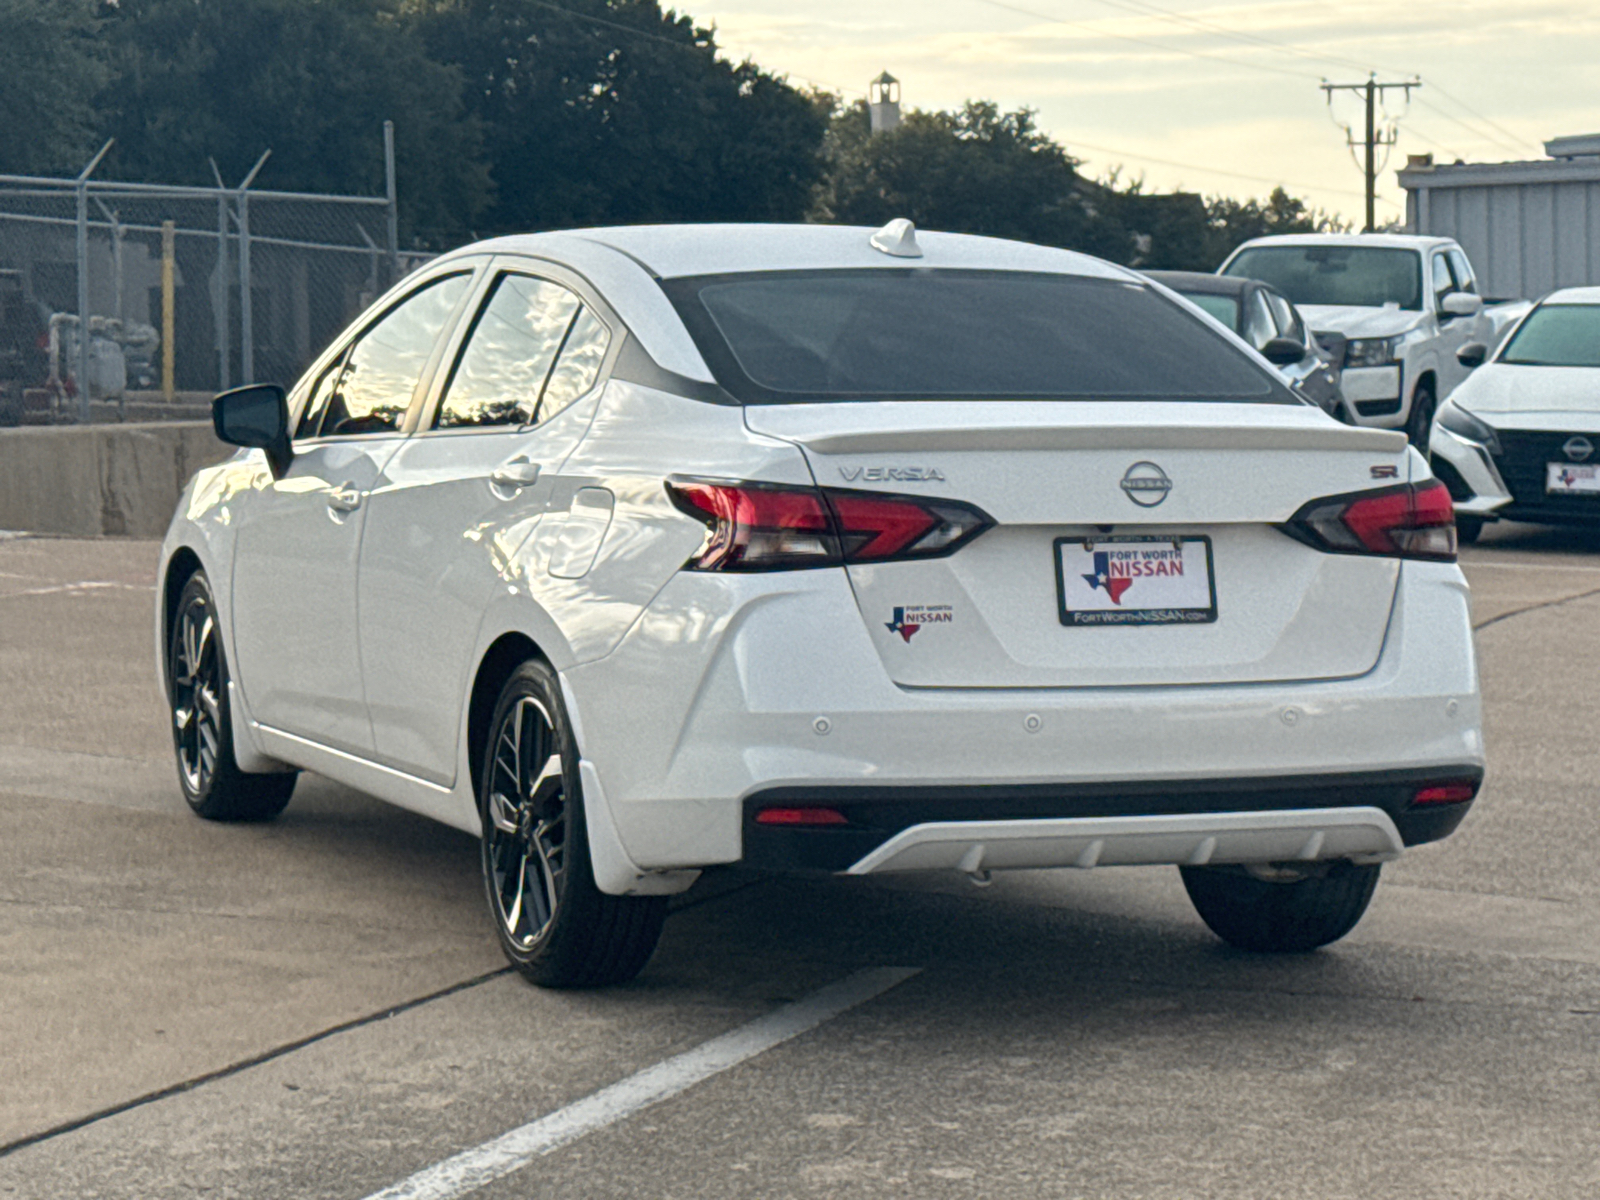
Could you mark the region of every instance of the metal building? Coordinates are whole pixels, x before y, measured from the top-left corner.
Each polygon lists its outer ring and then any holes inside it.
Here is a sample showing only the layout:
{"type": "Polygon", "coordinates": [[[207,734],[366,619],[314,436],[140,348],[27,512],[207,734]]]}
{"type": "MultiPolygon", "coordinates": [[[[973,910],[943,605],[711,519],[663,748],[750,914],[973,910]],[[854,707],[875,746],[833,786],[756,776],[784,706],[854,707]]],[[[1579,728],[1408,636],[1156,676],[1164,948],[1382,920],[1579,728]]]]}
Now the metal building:
{"type": "Polygon", "coordinates": [[[1555,139],[1545,143],[1547,160],[1490,164],[1435,165],[1431,155],[1414,155],[1397,177],[1406,194],[1407,229],[1422,234],[1453,237],[1460,242],[1476,268],[1484,294],[1494,297],[1536,299],[1560,287],[1600,284],[1600,134],[1555,139]]]}

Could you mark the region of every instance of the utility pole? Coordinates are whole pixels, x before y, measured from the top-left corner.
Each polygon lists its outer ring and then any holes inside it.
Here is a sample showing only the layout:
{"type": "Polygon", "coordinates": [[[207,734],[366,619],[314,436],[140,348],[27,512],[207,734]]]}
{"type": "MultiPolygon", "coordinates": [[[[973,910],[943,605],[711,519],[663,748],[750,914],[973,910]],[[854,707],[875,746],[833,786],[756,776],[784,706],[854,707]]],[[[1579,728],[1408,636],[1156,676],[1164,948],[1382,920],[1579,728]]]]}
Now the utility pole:
{"type": "MultiPolygon", "coordinates": [[[[1331,110],[1334,91],[1364,92],[1365,106],[1364,170],[1365,178],[1365,232],[1371,233],[1376,227],[1375,207],[1377,174],[1376,151],[1378,147],[1390,148],[1397,142],[1397,129],[1392,122],[1386,131],[1379,132],[1376,125],[1377,108],[1387,90],[1403,90],[1408,104],[1412,90],[1422,86],[1419,78],[1415,77],[1408,81],[1378,82],[1374,72],[1365,83],[1330,83],[1324,80],[1320,86],[1326,95],[1331,110]]],[[[1353,151],[1357,144],[1353,131],[1345,125],[1348,144],[1353,151]]]]}

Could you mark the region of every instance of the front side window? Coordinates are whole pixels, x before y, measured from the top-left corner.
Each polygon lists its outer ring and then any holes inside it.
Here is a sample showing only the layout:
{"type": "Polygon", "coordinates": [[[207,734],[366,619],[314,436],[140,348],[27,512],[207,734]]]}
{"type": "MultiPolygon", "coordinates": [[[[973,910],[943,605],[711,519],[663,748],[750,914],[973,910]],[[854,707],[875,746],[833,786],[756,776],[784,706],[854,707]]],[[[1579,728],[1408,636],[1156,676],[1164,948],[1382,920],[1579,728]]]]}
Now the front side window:
{"type": "Polygon", "coordinates": [[[592,387],[609,342],[609,330],[573,292],[548,280],[508,272],[500,277],[481,311],[445,391],[434,426],[441,429],[531,425],[546,419],[592,387]]]}
{"type": "Polygon", "coordinates": [[[1384,247],[1331,245],[1306,245],[1298,246],[1260,246],[1243,250],[1225,267],[1224,275],[1262,280],[1287,297],[1296,306],[1312,305],[1380,307],[1392,303],[1403,309],[1420,311],[1422,294],[1421,257],[1416,251],[1384,247]]]}
{"type": "Polygon", "coordinates": [[[1244,307],[1244,322],[1241,335],[1253,348],[1260,350],[1268,341],[1277,336],[1277,328],[1262,292],[1258,290],[1250,292],[1244,307]]]}
{"type": "Polygon", "coordinates": [[[1575,305],[1553,304],[1539,306],[1523,321],[1497,360],[1502,363],[1533,366],[1600,368],[1600,305],[1575,305]]]}
{"type": "Polygon", "coordinates": [[[1075,275],[1007,271],[880,267],[693,277],[664,281],[664,288],[721,385],[743,403],[795,403],[843,400],[1137,399],[1298,403],[1273,373],[1264,369],[1188,309],[1143,284],[1075,275]]]}
{"type": "Polygon", "coordinates": [[[314,394],[297,431],[299,437],[354,436],[398,431],[423,372],[441,336],[471,283],[470,272],[438,278],[404,299],[370,327],[354,343],[325,400],[314,394]]]}
{"type": "Polygon", "coordinates": [[[1279,331],[1279,335],[1303,344],[1307,341],[1304,326],[1293,308],[1286,299],[1275,293],[1267,292],[1266,299],[1274,317],[1279,331]]]}
{"type": "Polygon", "coordinates": [[[1441,253],[1433,255],[1432,262],[1433,285],[1435,293],[1436,305],[1441,305],[1445,297],[1457,290],[1445,255],[1441,253]]]}
{"type": "Polygon", "coordinates": [[[1463,252],[1453,249],[1447,252],[1460,291],[1472,294],[1477,294],[1477,285],[1469,262],[1463,252]]]}

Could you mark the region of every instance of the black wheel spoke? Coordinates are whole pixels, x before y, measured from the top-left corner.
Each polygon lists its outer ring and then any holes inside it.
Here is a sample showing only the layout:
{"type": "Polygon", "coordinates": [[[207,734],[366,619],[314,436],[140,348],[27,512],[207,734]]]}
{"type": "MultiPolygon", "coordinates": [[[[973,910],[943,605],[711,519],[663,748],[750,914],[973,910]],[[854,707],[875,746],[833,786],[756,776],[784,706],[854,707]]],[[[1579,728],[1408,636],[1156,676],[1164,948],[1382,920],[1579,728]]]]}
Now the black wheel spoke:
{"type": "Polygon", "coordinates": [[[555,733],[549,714],[537,698],[522,695],[511,704],[494,735],[494,751],[489,764],[483,833],[496,912],[506,938],[524,950],[530,949],[549,929],[559,909],[564,861],[564,801],[560,757],[555,752],[555,733]]]}

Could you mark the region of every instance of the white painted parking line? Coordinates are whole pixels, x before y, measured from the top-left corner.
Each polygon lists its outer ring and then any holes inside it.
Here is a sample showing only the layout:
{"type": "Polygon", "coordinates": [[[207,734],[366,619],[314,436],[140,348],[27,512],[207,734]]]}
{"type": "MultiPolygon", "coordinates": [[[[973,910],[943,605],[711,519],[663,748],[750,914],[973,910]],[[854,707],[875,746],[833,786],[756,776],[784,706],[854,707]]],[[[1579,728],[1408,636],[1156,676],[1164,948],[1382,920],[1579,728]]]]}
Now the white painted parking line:
{"type": "Polygon", "coordinates": [[[81,581],[12,592],[0,593],[0,598],[11,598],[32,597],[58,594],[81,595],[98,591],[115,590],[154,592],[156,587],[150,584],[135,584],[118,581],[81,581]]]}
{"type": "Polygon", "coordinates": [[[870,1000],[919,973],[920,968],[877,968],[860,971],[733,1031],[641,1071],[565,1107],[424,1170],[366,1199],[371,1200],[448,1200],[465,1195],[523,1167],[536,1158],[671,1097],[870,1000]]]}

